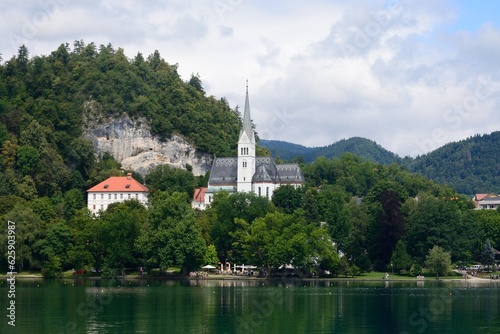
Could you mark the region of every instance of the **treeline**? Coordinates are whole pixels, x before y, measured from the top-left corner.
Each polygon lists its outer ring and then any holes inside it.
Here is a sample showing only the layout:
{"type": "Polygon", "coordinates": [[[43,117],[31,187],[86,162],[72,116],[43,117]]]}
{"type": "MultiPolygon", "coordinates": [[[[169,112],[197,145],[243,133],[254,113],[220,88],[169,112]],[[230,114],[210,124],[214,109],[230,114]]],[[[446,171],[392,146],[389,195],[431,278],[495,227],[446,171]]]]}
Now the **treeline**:
{"type": "Polygon", "coordinates": [[[375,142],[371,140],[359,137],[354,137],[347,139],[343,139],[329,145],[321,147],[307,147],[282,141],[272,140],[261,140],[261,145],[267,148],[274,156],[286,161],[298,160],[310,163],[320,157],[333,158],[338,158],[345,153],[351,153],[355,155],[366,159],[376,163],[380,163],[388,165],[395,162],[400,163],[404,162],[399,156],[385,149],[375,142]]]}
{"type": "Polygon", "coordinates": [[[423,175],[439,183],[448,185],[456,189],[459,193],[466,194],[471,196],[477,193],[500,193],[500,132],[494,132],[490,134],[480,135],[476,135],[460,141],[448,144],[434,151],[413,160],[408,160],[406,166],[412,171],[423,175]]]}
{"type": "MultiPolygon", "coordinates": [[[[467,264],[483,260],[486,239],[494,246],[500,243],[500,212],[474,210],[470,201],[450,189],[408,172],[396,164],[388,166],[373,163],[348,154],[338,159],[319,158],[316,162],[302,166],[308,185],[297,189],[285,185],[276,190],[272,200],[244,193],[230,195],[224,192],[218,193],[208,210],[198,211],[191,208],[190,195],[199,183],[190,172],[159,166],[145,177],[152,192],[148,209],[134,200],[112,205],[98,216],[92,216],[81,201],[70,202],[72,206],[56,197],[44,197],[31,201],[18,202],[3,214],[4,231],[8,220],[16,223],[16,263],[19,270],[41,270],[47,277],[56,276],[63,270],[95,267],[103,271],[103,275],[119,275],[123,268],[139,267],[167,269],[172,266],[179,266],[184,274],[206,264],[216,265],[220,262],[243,263],[261,266],[266,274],[270,274],[289,264],[305,274],[352,274],[373,270],[408,270],[423,267],[430,250],[436,245],[449,253],[454,263],[467,264]]],[[[6,266],[6,233],[0,239],[2,267],[6,266]]]]}

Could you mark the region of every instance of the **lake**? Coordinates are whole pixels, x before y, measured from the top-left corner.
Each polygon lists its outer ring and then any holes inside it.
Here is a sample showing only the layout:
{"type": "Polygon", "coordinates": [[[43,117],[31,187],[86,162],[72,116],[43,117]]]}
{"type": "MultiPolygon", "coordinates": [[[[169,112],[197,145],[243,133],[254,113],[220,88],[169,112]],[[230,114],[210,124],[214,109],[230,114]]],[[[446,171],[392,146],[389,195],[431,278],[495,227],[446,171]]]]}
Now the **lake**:
{"type": "Polygon", "coordinates": [[[171,280],[143,279],[119,280],[79,279],[52,280],[18,278],[16,282],[16,327],[7,326],[8,289],[4,279],[0,287],[0,299],[3,311],[1,333],[97,333],[304,333],[500,333],[499,282],[495,280],[480,284],[464,280],[450,281],[365,281],[311,280],[289,279],[263,280],[257,279],[211,280],[171,280]]]}

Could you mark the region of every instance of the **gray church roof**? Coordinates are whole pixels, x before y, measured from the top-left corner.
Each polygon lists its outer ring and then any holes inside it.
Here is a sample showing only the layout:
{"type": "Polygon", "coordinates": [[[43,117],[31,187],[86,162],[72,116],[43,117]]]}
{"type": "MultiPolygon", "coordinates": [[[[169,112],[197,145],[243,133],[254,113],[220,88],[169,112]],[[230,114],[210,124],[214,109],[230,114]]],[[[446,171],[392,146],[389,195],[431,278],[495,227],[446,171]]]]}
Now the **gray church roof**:
{"type": "Polygon", "coordinates": [[[274,161],[269,157],[256,157],[256,171],[252,178],[252,182],[276,182],[278,179],[278,174],[276,165],[274,161]]]}
{"type": "Polygon", "coordinates": [[[300,166],[296,163],[292,163],[290,164],[278,164],[277,167],[278,172],[280,179],[279,181],[282,183],[303,183],[304,181],[304,177],[301,171],[300,166]]]}
{"type": "MultiPolygon", "coordinates": [[[[279,164],[277,165],[271,157],[256,157],[256,170],[251,182],[282,183],[282,184],[291,183],[303,183],[304,179],[303,175],[298,164],[279,164]]],[[[212,167],[209,182],[209,184],[213,186],[236,185],[237,181],[237,177],[238,159],[235,157],[224,157],[222,158],[215,158],[212,167]]]]}
{"type": "Polygon", "coordinates": [[[237,177],[238,159],[235,157],[224,157],[222,158],[215,158],[212,167],[209,182],[212,185],[237,184],[237,177]]]}

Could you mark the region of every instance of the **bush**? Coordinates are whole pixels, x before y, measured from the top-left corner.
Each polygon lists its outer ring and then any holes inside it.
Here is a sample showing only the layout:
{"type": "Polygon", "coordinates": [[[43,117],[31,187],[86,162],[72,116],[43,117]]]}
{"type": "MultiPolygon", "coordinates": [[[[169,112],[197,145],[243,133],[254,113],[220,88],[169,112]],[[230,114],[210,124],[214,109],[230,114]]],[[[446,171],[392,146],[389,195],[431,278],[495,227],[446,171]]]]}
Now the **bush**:
{"type": "Polygon", "coordinates": [[[413,264],[410,269],[410,275],[413,276],[417,276],[422,274],[422,267],[418,264],[413,264]]]}
{"type": "Polygon", "coordinates": [[[60,277],[61,275],[61,261],[59,257],[54,255],[49,257],[49,259],[42,268],[41,272],[44,277],[47,278],[53,278],[60,277]]]}

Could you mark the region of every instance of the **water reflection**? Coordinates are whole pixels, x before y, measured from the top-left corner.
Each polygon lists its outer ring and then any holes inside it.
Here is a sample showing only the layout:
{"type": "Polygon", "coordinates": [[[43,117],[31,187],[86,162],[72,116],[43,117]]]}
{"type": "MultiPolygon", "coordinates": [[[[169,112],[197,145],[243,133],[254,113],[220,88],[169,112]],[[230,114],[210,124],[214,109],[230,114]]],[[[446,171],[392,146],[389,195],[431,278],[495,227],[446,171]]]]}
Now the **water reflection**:
{"type": "MultiPolygon", "coordinates": [[[[225,279],[171,280],[149,279],[119,280],[90,280],[80,279],[19,281],[16,300],[19,319],[18,332],[49,333],[313,333],[418,333],[473,333],[480,327],[482,333],[493,332],[500,327],[498,289],[499,282],[495,280],[478,282],[469,280],[441,281],[430,280],[420,281],[376,281],[302,280],[294,278],[269,280],[249,279],[225,279]]],[[[2,326],[0,332],[7,333],[2,326]]]]}

